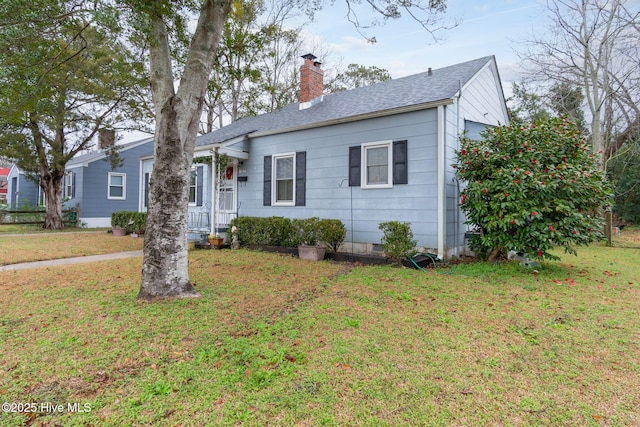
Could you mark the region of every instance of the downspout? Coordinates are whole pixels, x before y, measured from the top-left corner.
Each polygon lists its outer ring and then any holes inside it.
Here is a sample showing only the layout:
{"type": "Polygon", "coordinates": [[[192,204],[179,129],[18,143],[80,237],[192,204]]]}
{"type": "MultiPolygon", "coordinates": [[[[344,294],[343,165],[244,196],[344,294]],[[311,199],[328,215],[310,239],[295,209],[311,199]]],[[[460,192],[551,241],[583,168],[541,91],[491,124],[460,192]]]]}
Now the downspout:
{"type": "MultiPolygon", "coordinates": [[[[456,183],[456,192],[454,202],[455,215],[454,230],[454,235],[455,242],[454,244],[456,257],[460,255],[460,238],[459,234],[460,230],[460,207],[458,203],[460,195],[460,187],[459,182],[456,175],[453,179],[456,183]]],[[[456,136],[459,142],[460,132],[460,105],[461,93],[462,89],[461,80],[459,80],[459,89],[457,97],[456,108],[456,136]]]]}
{"type": "Polygon", "coordinates": [[[438,192],[437,196],[438,200],[438,257],[445,260],[446,232],[446,203],[445,180],[445,129],[446,111],[444,105],[437,106],[437,160],[438,192]]]}

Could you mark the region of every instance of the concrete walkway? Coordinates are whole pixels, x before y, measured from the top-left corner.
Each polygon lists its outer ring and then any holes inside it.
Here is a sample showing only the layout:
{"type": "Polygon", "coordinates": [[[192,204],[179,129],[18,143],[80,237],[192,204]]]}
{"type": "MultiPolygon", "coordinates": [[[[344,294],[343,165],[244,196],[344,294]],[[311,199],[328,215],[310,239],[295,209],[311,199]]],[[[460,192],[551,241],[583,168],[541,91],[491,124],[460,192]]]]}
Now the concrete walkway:
{"type": "Polygon", "coordinates": [[[0,272],[36,268],[65,265],[100,261],[134,257],[140,257],[144,254],[142,250],[132,251],[95,255],[69,258],[50,260],[23,263],[0,266],[0,272]]]}

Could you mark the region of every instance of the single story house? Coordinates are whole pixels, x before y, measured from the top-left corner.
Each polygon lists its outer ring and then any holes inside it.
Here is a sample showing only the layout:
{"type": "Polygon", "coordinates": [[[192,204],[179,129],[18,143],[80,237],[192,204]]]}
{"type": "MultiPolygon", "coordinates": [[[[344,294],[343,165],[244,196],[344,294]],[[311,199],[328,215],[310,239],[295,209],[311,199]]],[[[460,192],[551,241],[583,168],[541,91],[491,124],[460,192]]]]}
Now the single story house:
{"type": "MultiPolygon", "coordinates": [[[[140,182],[141,178],[140,167],[140,158],[153,150],[153,138],[147,138],[141,140],[121,145],[118,150],[123,161],[122,165],[112,170],[107,157],[106,146],[101,146],[95,151],[77,156],[67,163],[62,185],[63,208],[79,208],[78,219],[82,225],[93,228],[110,226],[112,212],[122,210],[140,211],[140,182]]],[[[7,205],[12,209],[37,208],[46,204],[44,193],[38,183],[38,178],[33,178],[13,164],[8,175],[7,205]]]]}
{"type": "Polygon", "coordinates": [[[144,190],[143,178],[140,167],[140,159],[153,151],[153,138],[146,138],[118,146],[118,153],[122,161],[121,165],[113,169],[108,157],[107,146],[100,144],[98,150],[77,156],[67,163],[63,185],[63,198],[65,207],[78,207],[79,211],[78,217],[81,224],[90,228],[101,227],[109,227],[111,223],[111,214],[116,211],[143,211],[141,194],[144,190]]]}
{"type": "MultiPolygon", "coordinates": [[[[462,254],[467,227],[458,203],[461,185],[452,166],[462,132],[476,138],[485,127],[508,123],[507,109],[495,57],[490,56],[368,86],[328,95],[323,95],[323,71],[313,55],[307,54],[300,69],[300,101],[268,114],[244,118],[215,131],[197,138],[189,190],[189,227],[191,240],[213,232],[225,233],[231,220],[237,216],[279,216],[293,218],[319,217],[341,219],[348,231],[344,249],[362,253],[376,252],[382,236],[378,224],[391,220],[410,222],[418,246],[446,258],[462,254]],[[210,158],[223,154],[228,163],[217,166],[210,158]]],[[[79,219],[88,227],[109,227],[112,212],[122,210],[146,211],[149,179],[153,165],[153,139],[149,138],[120,146],[121,166],[112,170],[104,149],[76,157],[68,163],[63,192],[66,205],[80,207],[79,219]]],[[[33,200],[32,204],[38,204],[38,186],[32,183],[30,192],[22,173],[14,165],[9,174],[8,202],[17,207],[20,200],[33,200]]]]}
{"type": "MultiPolygon", "coordinates": [[[[382,236],[378,228],[379,223],[392,220],[409,222],[419,247],[437,253],[442,259],[458,255],[463,251],[466,226],[458,202],[461,188],[452,165],[462,132],[476,138],[485,127],[509,123],[507,109],[495,57],[489,56],[454,65],[343,92],[323,96],[323,71],[313,55],[308,54],[300,70],[300,101],[268,114],[244,118],[213,132],[198,137],[195,157],[210,156],[214,153],[225,154],[230,161],[216,172],[211,164],[194,162],[190,192],[190,228],[196,233],[216,230],[225,231],[231,219],[237,216],[280,216],[292,218],[319,217],[341,219],[347,228],[346,249],[366,253],[377,250],[382,236]]],[[[145,178],[154,164],[150,154],[140,163],[140,207],[145,210],[145,178]]]]}
{"type": "Polygon", "coordinates": [[[44,204],[44,196],[36,180],[24,171],[20,169],[17,165],[13,164],[10,169],[7,176],[7,180],[6,203],[10,209],[34,209],[44,204]]]}

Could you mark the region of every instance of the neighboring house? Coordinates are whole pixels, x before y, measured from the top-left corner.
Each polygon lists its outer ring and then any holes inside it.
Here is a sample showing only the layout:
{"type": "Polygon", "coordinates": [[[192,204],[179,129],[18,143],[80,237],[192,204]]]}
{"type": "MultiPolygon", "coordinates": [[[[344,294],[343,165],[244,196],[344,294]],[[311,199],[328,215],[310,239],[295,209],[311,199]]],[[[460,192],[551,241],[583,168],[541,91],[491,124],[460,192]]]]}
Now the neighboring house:
{"type": "Polygon", "coordinates": [[[111,214],[116,211],[126,210],[131,211],[141,211],[141,185],[143,176],[140,167],[140,159],[153,151],[153,138],[148,138],[118,146],[118,151],[124,165],[112,170],[110,162],[106,158],[106,147],[102,146],[96,151],[86,154],[77,156],[67,163],[63,182],[62,195],[65,207],[79,207],[79,213],[78,217],[80,222],[88,227],[109,227],[111,223],[111,214]]]}
{"type": "Polygon", "coordinates": [[[7,178],[11,169],[9,168],[0,167],[0,204],[7,204],[8,184],[8,180],[7,178]]]}
{"type": "MultiPolygon", "coordinates": [[[[109,227],[111,223],[111,213],[119,210],[141,211],[140,197],[141,185],[140,159],[153,151],[153,138],[147,138],[119,146],[118,151],[123,161],[122,166],[112,170],[110,162],[106,158],[106,146],[100,146],[96,151],[76,156],[67,163],[62,185],[63,208],[79,208],[79,222],[88,227],[109,227]]],[[[46,203],[44,194],[34,179],[30,178],[14,164],[8,174],[7,204],[13,209],[42,206],[46,203]]]]}
{"type": "MultiPolygon", "coordinates": [[[[463,249],[466,226],[458,203],[461,186],[452,167],[460,135],[464,132],[476,139],[485,127],[508,123],[507,110],[495,58],[490,56],[443,68],[330,95],[322,95],[323,71],[313,55],[306,55],[301,70],[300,103],[292,104],[272,113],[242,119],[211,133],[198,137],[195,156],[209,156],[214,152],[229,155],[230,161],[221,173],[221,189],[217,191],[212,166],[194,163],[190,193],[190,229],[225,231],[234,216],[277,216],[300,218],[315,216],[341,219],[347,228],[346,249],[364,253],[376,250],[382,236],[378,228],[379,223],[392,220],[409,222],[419,246],[444,258],[460,254],[463,249]]],[[[151,171],[153,161],[151,156],[141,162],[141,177],[151,171]]],[[[141,207],[145,191],[141,186],[141,207]]]]}
{"type": "Polygon", "coordinates": [[[23,208],[30,209],[36,208],[44,204],[44,198],[40,187],[34,178],[30,176],[19,168],[14,163],[7,174],[7,204],[10,209],[19,209],[23,208]]]}

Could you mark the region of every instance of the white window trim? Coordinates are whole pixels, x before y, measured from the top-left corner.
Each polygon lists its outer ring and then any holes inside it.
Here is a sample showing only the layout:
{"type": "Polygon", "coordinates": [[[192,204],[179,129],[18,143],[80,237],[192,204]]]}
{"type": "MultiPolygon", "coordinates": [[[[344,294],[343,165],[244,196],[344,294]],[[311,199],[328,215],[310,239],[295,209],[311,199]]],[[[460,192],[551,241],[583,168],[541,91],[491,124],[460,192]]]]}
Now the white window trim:
{"type": "Polygon", "coordinates": [[[361,144],[361,188],[366,189],[393,188],[393,141],[389,140],[385,141],[380,141],[361,144]],[[367,184],[367,149],[374,148],[379,148],[381,147],[386,147],[388,151],[388,169],[387,184],[367,184]]]}
{"type": "Polygon", "coordinates": [[[272,155],[272,178],[271,182],[272,188],[271,187],[272,195],[271,197],[272,201],[272,206],[295,206],[296,188],[296,152],[291,152],[289,153],[284,153],[276,154],[272,155]],[[277,197],[277,176],[276,163],[277,159],[287,158],[290,157],[293,159],[293,165],[292,180],[293,182],[292,199],[291,201],[278,201],[276,195],[277,197]]]}
{"type": "Polygon", "coordinates": [[[194,202],[188,201],[188,206],[197,206],[197,184],[198,180],[197,171],[197,166],[199,165],[193,164],[191,167],[189,178],[188,193],[188,198],[190,195],[190,190],[192,186],[190,181],[192,172],[195,172],[195,182],[193,186],[194,188],[194,202]]]}
{"type": "Polygon", "coordinates": [[[107,199],[110,200],[126,200],[126,173],[119,173],[109,172],[108,174],[107,191],[107,199]],[[111,196],[110,192],[111,184],[111,180],[112,176],[120,176],[124,179],[122,181],[123,194],[121,197],[115,196],[111,196]]]}
{"type": "Polygon", "coordinates": [[[46,207],[46,194],[42,188],[42,187],[38,185],[38,197],[37,201],[38,207],[46,207]]]}
{"type": "Polygon", "coordinates": [[[73,173],[75,172],[71,171],[66,171],[63,177],[63,190],[62,195],[63,199],[69,199],[73,198],[71,196],[74,192],[73,173]],[[68,190],[71,189],[71,191],[68,190]]]}

